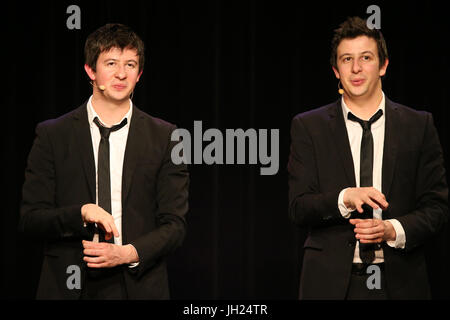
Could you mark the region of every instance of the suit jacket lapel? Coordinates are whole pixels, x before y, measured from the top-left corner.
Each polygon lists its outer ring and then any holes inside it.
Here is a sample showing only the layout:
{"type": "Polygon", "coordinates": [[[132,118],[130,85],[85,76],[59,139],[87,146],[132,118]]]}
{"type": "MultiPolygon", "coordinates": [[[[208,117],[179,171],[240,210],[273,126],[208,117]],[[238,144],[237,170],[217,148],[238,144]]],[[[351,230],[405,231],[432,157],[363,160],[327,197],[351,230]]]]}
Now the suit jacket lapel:
{"type": "Polygon", "coordinates": [[[139,159],[141,159],[140,155],[145,151],[145,139],[142,139],[145,135],[143,131],[143,113],[133,104],[133,110],[130,122],[130,125],[127,140],[124,158],[122,177],[122,207],[124,207],[129,192],[134,171],[135,168],[138,163],[139,159]]]}
{"type": "Polygon", "coordinates": [[[347,130],[343,116],[340,100],[328,108],[329,119],[329,123],[333,138],[338,150],[343,168],[347,178],[347,186],[356,186],[356,182],[353,162],[351,150],[347,130]]]}
{"type": "Polygon", "coordinates": [[[383,152],[382,175],[382,191],[384,195],[388,198],[388,196],[394,173],[397,152],[398,146],[398,134],[394,131],[399,124],[399,116],[395,104],[386,97],[385,100],[385,128],[384,145],[383,152]]]}
{"type": "Polygon", "coordinates": [[[92,141],[89,124],[87,112],[87,103],[85,103],[76,110],[73,115],[74,121],[74,126],[76,141],[78,148],[80,159],[83,166],[86,179],[89,189],[91,197],[91,201],[95,203],[96,197],[96,184],[95,161],[93,152],[92,141]]]}

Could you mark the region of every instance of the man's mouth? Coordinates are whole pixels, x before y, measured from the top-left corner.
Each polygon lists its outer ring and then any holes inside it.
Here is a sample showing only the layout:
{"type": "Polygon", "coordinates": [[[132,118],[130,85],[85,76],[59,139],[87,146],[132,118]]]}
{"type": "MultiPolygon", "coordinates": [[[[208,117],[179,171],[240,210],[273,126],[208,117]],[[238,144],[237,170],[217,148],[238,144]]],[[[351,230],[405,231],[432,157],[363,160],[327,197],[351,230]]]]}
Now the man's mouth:
{"type": "Polygon", "coordinates": [[[116,84],[111,86],[113,87],[113,88],[117,90],[123,90],[127,88],[127,86],[122,84],[116,84]]]}
{"type": "Polygon", "coordinates": [[[355,80],[351,80],[352,85],[354,86],[358,86],[362,85],[365,81],[365,79],[353,79],[355,80]]]}

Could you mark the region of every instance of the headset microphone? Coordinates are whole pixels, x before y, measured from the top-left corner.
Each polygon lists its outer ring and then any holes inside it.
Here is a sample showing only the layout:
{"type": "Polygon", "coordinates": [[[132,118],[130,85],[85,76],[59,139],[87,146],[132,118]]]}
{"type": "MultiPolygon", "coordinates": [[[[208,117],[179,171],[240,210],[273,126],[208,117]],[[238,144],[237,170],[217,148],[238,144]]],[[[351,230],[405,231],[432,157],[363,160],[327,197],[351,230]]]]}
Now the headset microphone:
{"type": "Polygon", "coordinates": [[[344,94],[344,90],[342,89],[340,80],[339,79],[338,86],[338,93],[342,95],[344,94]]]}
{"type": "Polygon", "coordinates": [[[103,85],[101,85],[97,87],[102,91],[103,91],[107,88],[103,85]]]}

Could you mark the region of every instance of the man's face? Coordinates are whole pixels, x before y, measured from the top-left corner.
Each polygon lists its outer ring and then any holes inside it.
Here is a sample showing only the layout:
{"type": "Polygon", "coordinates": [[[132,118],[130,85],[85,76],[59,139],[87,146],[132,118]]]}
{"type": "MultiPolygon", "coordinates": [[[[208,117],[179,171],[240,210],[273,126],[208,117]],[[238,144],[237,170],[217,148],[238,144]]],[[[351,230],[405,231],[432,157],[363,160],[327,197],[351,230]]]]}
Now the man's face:
{"type": "Polygon", "coordinates": [[[340,42],[337,49],[337,69],[333,67],[333,70],[337,78],[341,80],[342,85],[347,95],[352,98],[361,97],[371,97],[377,90],[381,90],[381,84],[380,77],[386,73],[388,62],[387,58],[384,65],[380,67],[377,45],[375,40],[366,36],[360,36],[353,39],[345,39],[340,42]]]}
{"type": "Polygon", "coordinates": [[[121,102],[128,99],[140,77],[143,72],[139,72],[139,58],[136,50],[126,48],[122,50],[119,48],[112,48],[111,50],[100,53],[100,54],[97,60],[96,71],[93,71],[89,66],[85,65],[85,69],[89,76],[94,82],[94,93],[100,93],[107,99],[116,102],[121,102]],[[99,86],[104,86],[105,90],[99,90],[99,86]]]}

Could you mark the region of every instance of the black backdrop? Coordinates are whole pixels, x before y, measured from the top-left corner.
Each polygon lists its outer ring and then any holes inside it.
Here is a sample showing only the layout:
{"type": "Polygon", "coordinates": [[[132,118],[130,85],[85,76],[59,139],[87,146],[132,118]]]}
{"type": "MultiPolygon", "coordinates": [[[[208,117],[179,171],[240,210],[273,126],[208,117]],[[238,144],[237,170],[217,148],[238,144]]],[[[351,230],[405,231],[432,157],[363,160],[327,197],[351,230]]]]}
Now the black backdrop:
{"type": "MultiPolygon", "coordinates": [[[[390,63],[382,89],[393,100],[415,108],[432,112],[441,140],[448,170],[448,106],[450,102],[448,37],[450,22],[440,4],[428,1],[417,4],[409,2],[391,4],[372,1],[325,3],[241,1],[128,1],[122,2],[73,0],[8,4],[2,16],[2,65],[4,84],[1,96],[3,141],[3,194],[1,222],[1,295],[7,298],[34,298],[40,270],[42,244],[17,233],[19,206],[27,156],[33,141],[35,127],[38,122],[59,116],[77,107],[89,97],[91,89],[83,68],[83,48],[86,35],[107,22],[118,22],[130,25],[146,42],[146,65],[133,100],[142,110],[192,131],[194,120],[203,120],[203,128],[244,128],[280,129],[280,168],[275,176],[259,176],[259,165],[192,165],[187,239],[169,260],[170,281],[173,299],[296,299],[304,231],[295,229],[287,217],[287,162],[290,142],[289,133],[290,121],[295,114],[326,104],[338,98],[335,79],[329,64],[329,46],[333,29],[348,16],[367,17],[366,8],[373,3],[381,7],[381,27],[388,44],[390,63]],[[66,8],[75,3],[81,8],[81,30],[68,30],[66,8]]],[[[434,298],[448,298],[449,233],[445,230],[429,243],[429,270],[434,298]]]]}

